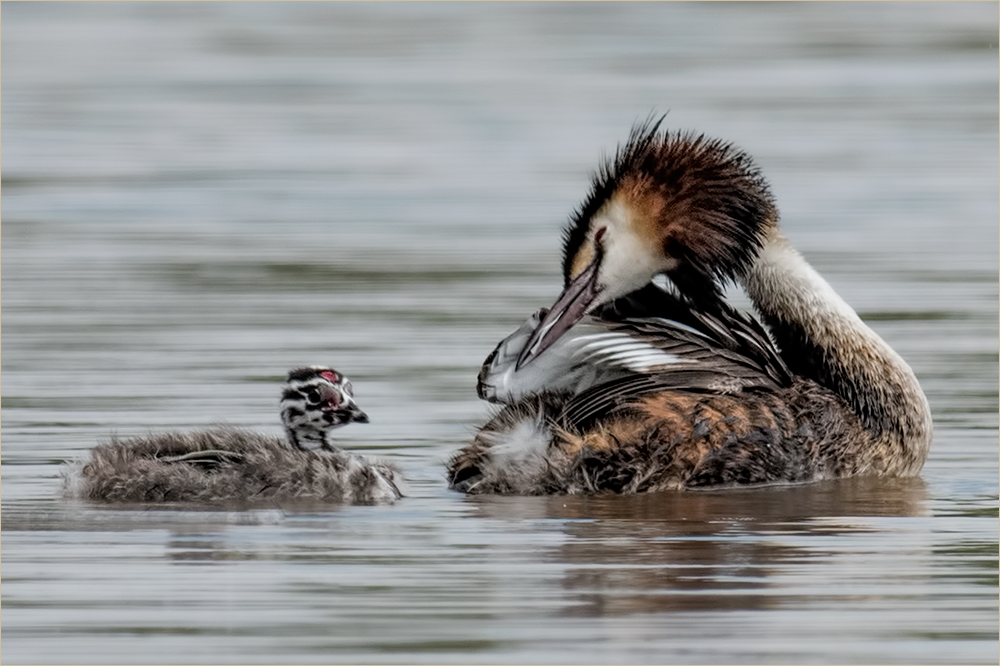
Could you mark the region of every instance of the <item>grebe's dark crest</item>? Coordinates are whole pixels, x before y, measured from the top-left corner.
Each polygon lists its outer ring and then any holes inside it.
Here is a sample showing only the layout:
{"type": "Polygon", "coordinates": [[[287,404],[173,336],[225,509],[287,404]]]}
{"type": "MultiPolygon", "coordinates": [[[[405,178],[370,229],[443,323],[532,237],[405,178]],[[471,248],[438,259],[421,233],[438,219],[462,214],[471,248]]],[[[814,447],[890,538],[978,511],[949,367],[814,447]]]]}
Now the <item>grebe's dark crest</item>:
{"type": "Polygon", "coordinates": [[[335,369],[315,366],[291,370],[283,388],[280,409],[287,440],[232,428],[220,428],[190,433],[170,433],[127,439],[112,437],[111,441],[93,448],[87,461],[66,478],[71,493],[83,499],[123,503],[176,502],[268,502],[298,500],[365,504],[392,501],[400,497],[401,474],[393,465],[353,455],[333,445],[329,432],[348,423],[368,423],[368,418],[354,400],[352,383],[335,369]]]}
{"type": "Polygon", "coordinates": [[[573,217],[564,234],[563,264],[564,290],[519,358],[518,367],[527,363],[591,309],[646,286],[654,275],[665,274],[685,298],[704,304],[720,300],[723,284],[746,272],[779,217],[768,185],[750,157],[730,144],[689,133],[659,133],[660,122],[646,122],[633,130],[627,144],[597,173],[589,196],[573,217]]]}
{"type": "Polygon", "coordinates": [[[766,182],[749,156],[728,144],[694,135],[659,132],[659,123],[645,123],[634,130],[626,146],[597,174],[592,191],[566,230],[563,261],[564,290],[550,309],[539,312],[498,346],[480,372],[480,396],[506,405],[449,464],[450,485],[466,492],[522,494],[601,491],[632,492],[718,485],[796,482],[867,474],[910,476],[920,472],[933,434],[929,408],[913,372],[791,247],[778,228],[778,213],[766,182]],[[722,298],[722,286],[731,279],[742,285],[768,328],[731,308],[722,298]],[[667,276],[671,292],[650,283],[656,275],[667,276]]]}
{"type": "MultiPolygon", "coordinates": [[[[765,232],[777,221],[777,211],[767,183],[749,156],[731,144],[691,133],[671,132],[658,133],[662,120],[645,122],[632,130],[628,142],[596,173],[590,194],[564,231],[563,272],[567,282],[593,260],[593,237],[602,225],[594,220],[606,219],[603,226],[628,224],[633,235],[651,250],[658,247],[661,255],[652,258],[662,264],[662,271],[689,296],[719,296],[721,283],[744,271],[763,243],[765,232]]],[[[633,290],[624,285],[616,285],[615,297],[633,290]]],[[[621,240],[608,235],[603,245],[621,240]]]]}

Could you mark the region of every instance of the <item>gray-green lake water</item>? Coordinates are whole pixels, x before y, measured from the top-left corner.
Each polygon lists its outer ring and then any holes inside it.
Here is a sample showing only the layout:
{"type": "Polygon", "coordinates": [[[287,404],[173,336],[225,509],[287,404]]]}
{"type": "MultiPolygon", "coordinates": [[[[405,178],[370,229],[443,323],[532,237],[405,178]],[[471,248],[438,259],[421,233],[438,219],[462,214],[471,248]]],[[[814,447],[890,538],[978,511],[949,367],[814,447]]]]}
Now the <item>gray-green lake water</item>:
{"type": "Polygon", "coordinates": [[[996,663],[998,659],[998,8],[996,3],[618,4],[2,3],[2,660],[6,663],[447,663],[996,663]],[[590,171],[652,110],[669,111],[666,124],[731,140],[754,155],[774,187],[787,233],[813,265],[916,370],[934,410],[936,435],[922,478],[904,481],[848,481],[800,487],[631,497],[467,498],[447,490],[443,464],[490,413],[473,391],[479,365],[496,342],[559,292],[560,227],[587,191],[590,171]],[[189,510],[162,507],[116,508],[69,500],[61,495],[62,467],[105,437],[231,423],[278,435],[277,386],[288,367],[328,363],[348,374],[372,422],[338,431],[349,449],[398,460],[410,481],[410,496],[392,506],[189,510]]]}

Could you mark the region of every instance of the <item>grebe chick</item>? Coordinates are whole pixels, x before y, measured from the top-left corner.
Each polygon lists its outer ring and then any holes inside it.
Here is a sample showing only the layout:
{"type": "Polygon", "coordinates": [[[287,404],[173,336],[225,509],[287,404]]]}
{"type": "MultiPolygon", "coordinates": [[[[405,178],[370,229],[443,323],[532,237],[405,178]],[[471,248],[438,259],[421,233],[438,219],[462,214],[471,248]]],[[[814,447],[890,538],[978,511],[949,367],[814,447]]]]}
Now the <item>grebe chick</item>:
{"type": "Polygon", "coordinates": [[[349,423],[368,423],[368,417],[355,403],[351,381],[332,368],[315,366],[295,369],[289,373],[281,395],[280,412],[288,440],[228,427],[190,433],[169,433],[126,439],[115,438],[92,449],[88,460],[67,480],[71,493],[83,499],[121,503],[176,502],[267,502],[305,500],[360,504],[391,502],[400,497],[400,471],[388,463],[371,461],[338,448],[330,440],[330,431],[349,423]]]}
{"type": "Polygon", "coordinates": [[[568,226],[564,240],[564,289],[551,308],[535,316],[496,348],[480,374],[480,396],[507,404],[449,464],[449,485],[467,493],[536,494],[590,492],[639,492],[700,487],[809,481],[860,475],[916,476],[925,461],[932,436],[930,408],[911,369],[798,254],[779,231],[777,210],[766,182],[748,155],[724,143],[693,135],[659,132],[659,122],[635,127],[625,147],[597,175],[590,195],[568,226]],[[733,310],[720,295],[727,280],[741,283],[767,327],[733,310]],[[649,283],[664,274],[679,293],[672,295],[649,283]]]}

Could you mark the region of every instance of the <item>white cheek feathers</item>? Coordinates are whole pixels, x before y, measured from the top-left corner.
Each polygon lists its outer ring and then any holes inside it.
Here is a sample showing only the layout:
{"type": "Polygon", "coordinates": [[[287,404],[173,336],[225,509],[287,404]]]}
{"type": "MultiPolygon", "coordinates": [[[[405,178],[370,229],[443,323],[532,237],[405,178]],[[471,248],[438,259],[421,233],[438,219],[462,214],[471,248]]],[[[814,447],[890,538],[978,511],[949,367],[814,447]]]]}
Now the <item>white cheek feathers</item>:
{"type": "Polygon", "coordinates": [[[629,205],[614,197],[597,212],[591,222],[592,234],[598,235],[599,230],[604,229],[599,240],[603,249],[603,256],[597,280],[602,290],[602,301],[606,302],[625,295],[646,285],[659,273],[671,270],[677,266],[677,260],[664,256],[655,226],[650,224],[629,205]]]}

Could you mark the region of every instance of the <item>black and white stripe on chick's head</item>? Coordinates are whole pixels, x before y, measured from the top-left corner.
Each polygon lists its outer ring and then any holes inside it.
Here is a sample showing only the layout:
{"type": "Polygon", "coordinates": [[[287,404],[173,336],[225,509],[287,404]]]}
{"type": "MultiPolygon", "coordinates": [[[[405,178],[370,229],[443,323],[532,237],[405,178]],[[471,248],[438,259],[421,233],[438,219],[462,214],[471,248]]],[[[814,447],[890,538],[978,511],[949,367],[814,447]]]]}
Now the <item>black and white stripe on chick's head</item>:
{"type": "Polygon", "coordinates": [[[331,368],[319,366],[297,368],[290,372],[283,390],[281,402],[281,417],[290,441],[300,449],[334,448],[327,438],[328,431],[352,422],[367,423],[369,419],[354,400],[352,384],[344,375],[331,368]]]}

